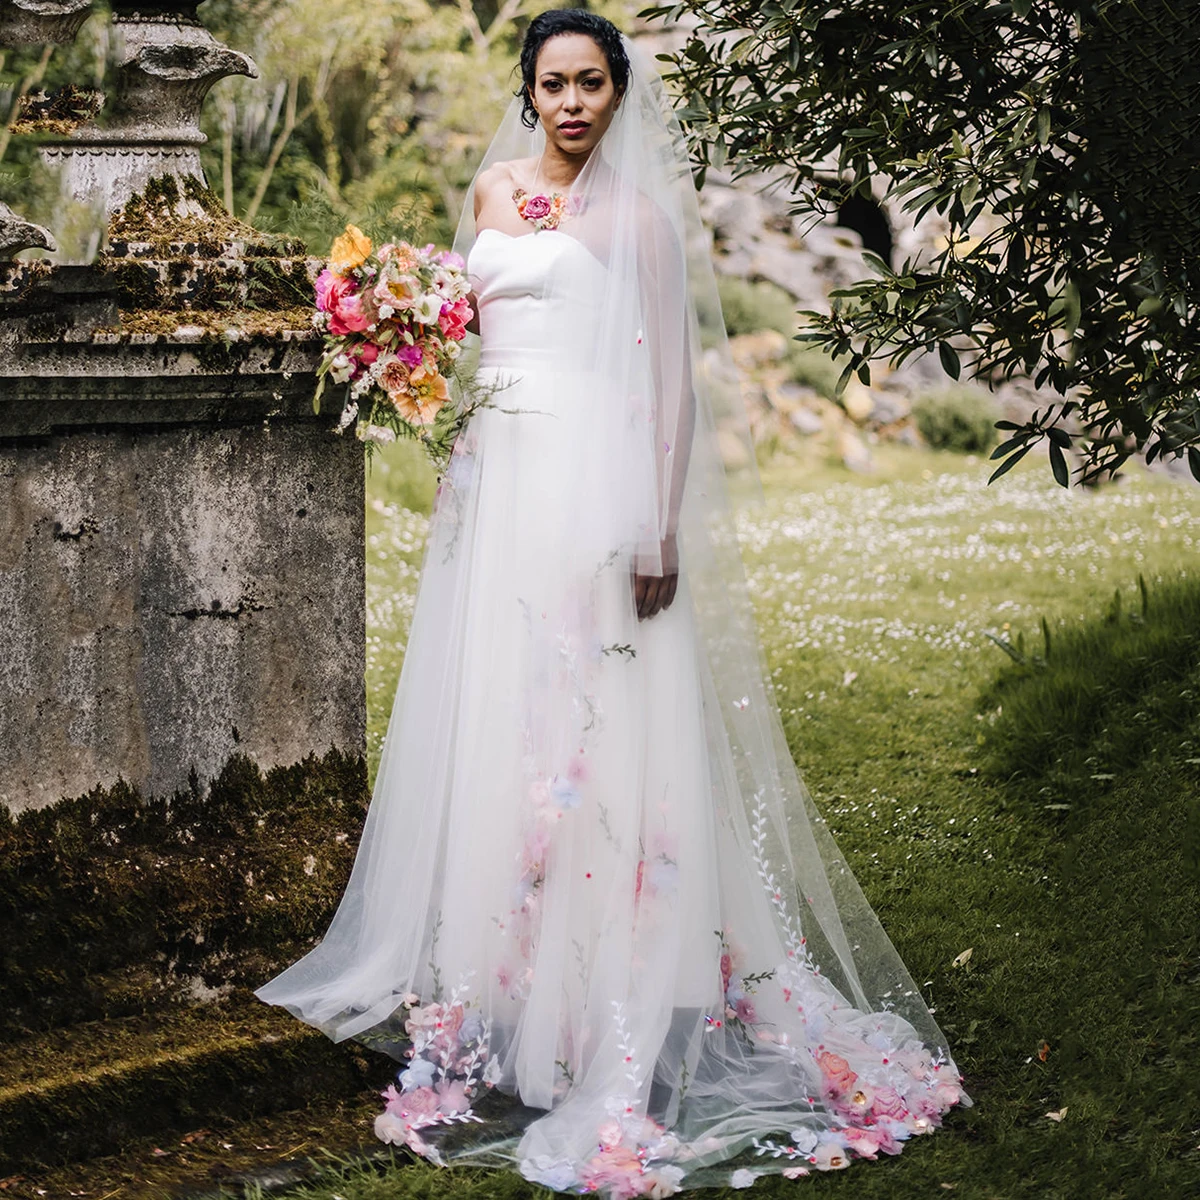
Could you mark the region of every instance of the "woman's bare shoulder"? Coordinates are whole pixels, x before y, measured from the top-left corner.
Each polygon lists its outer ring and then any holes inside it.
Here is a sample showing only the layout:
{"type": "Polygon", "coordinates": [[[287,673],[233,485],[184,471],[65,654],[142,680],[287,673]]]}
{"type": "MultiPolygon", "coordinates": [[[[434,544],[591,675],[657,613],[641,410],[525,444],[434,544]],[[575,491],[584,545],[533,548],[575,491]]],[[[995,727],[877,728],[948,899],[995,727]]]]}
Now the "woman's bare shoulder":
{"type": "Polygon", "coordinates": [[[476,184],[477,190],[487,193],[495,188],[514,187],[532,171],[535,160],[531,158],[525,158],[494,162],[481,173],[476,184]]]}
{"type": "Polygon", "coordinates": [[[534,162],[532,158],[493,162],[479,174],[475,187],[475,216],[478,221],[484,207],[502,206],[507,203],[515,187],[532,173],[534,162]]]}

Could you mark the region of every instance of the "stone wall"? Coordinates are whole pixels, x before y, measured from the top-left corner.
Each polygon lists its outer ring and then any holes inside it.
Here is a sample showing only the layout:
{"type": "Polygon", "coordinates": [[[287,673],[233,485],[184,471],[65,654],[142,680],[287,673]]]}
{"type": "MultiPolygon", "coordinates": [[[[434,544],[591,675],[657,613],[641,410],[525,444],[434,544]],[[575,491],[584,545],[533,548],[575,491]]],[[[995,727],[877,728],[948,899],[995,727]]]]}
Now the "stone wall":
{"type": "Polygon", "coordinates": [[[210,780],[235,752],[267,768],[332,748],[360,752],[365,740],[362,444],[331,433],[330,419],[312,415],[311,347],[251,338],[241,346],[207,346],[185,331],[129,337],[91,332],[83,343],[22,341],[0,360],[0,526],[0,801],[16,812],[124,779],[149,793],[164,794],[187,785],[191,772],[210,780]]]}

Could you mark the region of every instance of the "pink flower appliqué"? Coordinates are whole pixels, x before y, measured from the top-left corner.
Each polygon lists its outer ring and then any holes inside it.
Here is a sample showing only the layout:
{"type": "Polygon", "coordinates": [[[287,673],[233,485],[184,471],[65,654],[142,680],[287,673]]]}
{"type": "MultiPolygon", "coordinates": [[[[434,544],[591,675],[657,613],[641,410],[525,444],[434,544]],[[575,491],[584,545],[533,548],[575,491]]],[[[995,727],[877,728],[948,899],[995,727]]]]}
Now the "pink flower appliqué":
{"type": "Polygon", "coordinates": [[[902,1096],[892,1088],[888,1087],[876,1088],[872,1110],[877,1117],[886,1117],[894,1119],[901,1119],[906,1115],[908,1110],[902,1096]]]}
{"type": "Polygon", "coordinates": [[[439,1095],[430,1088],[426,1087],[398,1094],[395,1098],[388,1096],[386,1109],[396,1115],[412,1117],[429,1116],[439,1112],[439,1095]]]}
{"type": "Polygon", "coordinates": [[[720,967],[722,979],[722,992],[727,992],[732,975],[732,957],[727,953],[721,955],[720,962],[720,967]]]}
{"type": "Polygon", "coordinates": [[[455,1114],[467,1112],[471,1108],[471,1103],[466,1091],[465,1084],[459,1080],[445,1080],[437,1086],[437,1094],[440,1111],[447,1114],[455,1114]]]}
{"type": "Polygon", "coordinates": [[[856,1073],[850,1068],[848,1061],[844,1058],[825,1050],[817,1058],[817,1062],[829,1085],[836,1092],[843,1092],[848,1091],[858,1078],[856,1073]]]}

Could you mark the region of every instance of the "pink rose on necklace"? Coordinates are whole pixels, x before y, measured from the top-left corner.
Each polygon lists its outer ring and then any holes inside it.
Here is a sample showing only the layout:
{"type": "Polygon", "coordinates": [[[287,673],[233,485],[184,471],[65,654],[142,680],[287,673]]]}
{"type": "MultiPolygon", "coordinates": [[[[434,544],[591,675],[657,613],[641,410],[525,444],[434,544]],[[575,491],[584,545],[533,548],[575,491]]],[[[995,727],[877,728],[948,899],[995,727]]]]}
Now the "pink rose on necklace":
{"type": "Polygon", "coordinates": [[[549,198],[542,194],[528,197],[525,203],[523,217],[529,220],[537,220],[548,216],[551,211],[551,203],[549,198]]]}

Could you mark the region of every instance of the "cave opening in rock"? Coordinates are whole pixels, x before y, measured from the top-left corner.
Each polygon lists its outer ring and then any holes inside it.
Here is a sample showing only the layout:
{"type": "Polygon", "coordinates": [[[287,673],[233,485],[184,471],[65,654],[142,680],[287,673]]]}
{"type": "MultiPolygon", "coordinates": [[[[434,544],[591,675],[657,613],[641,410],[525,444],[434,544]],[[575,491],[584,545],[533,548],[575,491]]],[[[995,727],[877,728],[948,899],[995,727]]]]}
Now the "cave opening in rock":
{"type": "Polygon", "coordinates": [[[892,266],[893,240],[891,225],[883,208],[873,199],[859,195],[850,195],[839,207],[836,220],[838,226],[854,230],[861,236],[863,248],[876,254],[885,262],[892,266]]]}

